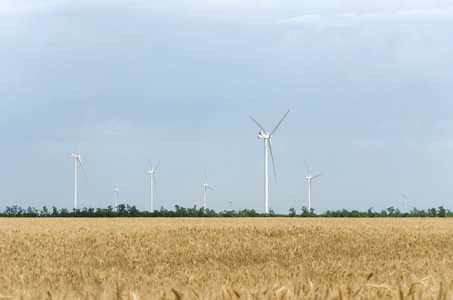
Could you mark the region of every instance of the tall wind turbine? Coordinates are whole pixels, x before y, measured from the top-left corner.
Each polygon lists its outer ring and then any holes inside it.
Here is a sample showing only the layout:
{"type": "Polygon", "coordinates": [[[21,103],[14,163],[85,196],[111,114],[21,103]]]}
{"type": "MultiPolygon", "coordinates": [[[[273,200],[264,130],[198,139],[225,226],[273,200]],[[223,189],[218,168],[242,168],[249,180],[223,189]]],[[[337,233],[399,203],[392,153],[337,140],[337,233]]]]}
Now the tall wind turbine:
{"type": "Polygon", "coordinates": [[[151,168],[152,169],[148,169],[146,173],[149,174],[150,174],[150,212],[153,212],[153,181],[155,186],[156,184],[155,175],[158,167],[160,163],[160,159],[157,165],[155,169],[154,170],[150,161],[149,161],[151,168]]]}
{"type": "Polygon", "coordinates": [[[285,118],[287,114],[291,111],[288,109],[288,110],[281,120],[270,134],[255,120],[251,117],[250,117],[258,126],[264,132],[259,132],[258,139],[264,139],[264,210],[266,214],[269,212],[268,197],[268,148],[269,148],[271,155],[273,167],[274,172],[275,182],[277,182],[276,177],[275,166],[272,149],[272,145],[271,140],[272,136],[285,118]]]}
{"type": "Polygon", "coordinates": [[[214,190],[210,187],[209,186],[207,182],[206,171],[205,172],[205,182],[201,184],[203,188],[203,208],[206,213],[206,193],[207,189],[209,189],[213,191],[214,190]]]}
{"type": "Polygon", "coordinates": [[[119,192],[118,185],[117,187],[113,189],[115,197],[114,195],[114,211],[117,212],[118,203],[117,202],[117,197],[119,192]]]}
{"type": "Polygon", "coordinates": [[[74,158],[74,210],[78,209],[77,208],[77,163],[79,163],[85,176],[85,178],[87,178],[83,166],[81,159],[80,150],[80,146],[77,154],[70,153],[69,157],[72,158],[74,158]]]}
{"type": "Polygon", "coordinates": [[[304,178],[308,180],[308,211],[310,214],[311,210],[311,180],[322,175],[323,174],[320,174],[313,176],[310,174],[309,168],[308,170],[308,166],[305,162],[307,168],[308,174],[308,175],[304,178]]]}
{"type": "Polygon", "coordinates": [[[233,210],[232,206],[233,200],[230,198],[228,201],[228,202],[230,205],[230,210],[232,211],[233,210]]]}

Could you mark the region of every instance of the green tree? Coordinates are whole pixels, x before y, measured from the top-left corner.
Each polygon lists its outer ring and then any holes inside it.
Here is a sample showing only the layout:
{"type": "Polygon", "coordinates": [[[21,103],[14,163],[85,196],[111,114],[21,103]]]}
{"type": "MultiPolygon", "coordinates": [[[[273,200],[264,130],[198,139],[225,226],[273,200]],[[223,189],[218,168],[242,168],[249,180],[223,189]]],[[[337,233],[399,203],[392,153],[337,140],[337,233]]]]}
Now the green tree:
{"type": "Polygon", "coordinates": [[[127,217],[128,215],[127,208],[126,210],[126,205],[124,204],[119,204],[117,207],[117,216],[120,217],[127,217]]]}
{"type": "Polygon", "coordinates": [[[356,210],[352,210],[350,214],[350,218],[351,217],[357,218],[360,217],[360,212],[356,210]]]}
{"type": "Polygon", "coordinates": [[[307,208],[308,207],[303,206],[302,209],[301,217],[309,217],[309,212],[307,208]]]}
{"type": "Polygon", "coordinates": [[[388,208],[387,209],[389,218],[390,217],[394,216],[394,214],[395,210],[393,206],[392,206],[388,208]]]}
{"type": "Polygon", "coordinates": [[[345,210],[347,209],[342,209],[339,216],[342,217],[350,217],[350,215],[349,211],[345,210]]]}
{"type": "Polygon", "coordinates": [[[44,217],[48,217],[50,214],[46,206],[43,206],[43,207],[40,213],[40,216],[44,217]]]}
{"type": "Polygon", "coordinates": [[[268,216],[270,217],[274,217],[276,215],[273,209],[271,208],[269,208],[269,211],[268,216]]]}
{"type": "Polygon", "coordinates": [[[60,210],[59,216],[64,217],[69,217],[70,215],[69,211],[67,209],[63,208],[60,210]]]}
{"type": "Polygon", "coordinates": [[[442,206],[441,205],[438,209],[438,216],[441,217],[446,217],[447,211],[446,213],[446,209],[442,206]]]}
{"type": "Polygon", "coordinates": [[[59,217],[59,213],[57,207],[53,206],[52,208],[52,212],[51,216],[54,217],[59,217]]]}

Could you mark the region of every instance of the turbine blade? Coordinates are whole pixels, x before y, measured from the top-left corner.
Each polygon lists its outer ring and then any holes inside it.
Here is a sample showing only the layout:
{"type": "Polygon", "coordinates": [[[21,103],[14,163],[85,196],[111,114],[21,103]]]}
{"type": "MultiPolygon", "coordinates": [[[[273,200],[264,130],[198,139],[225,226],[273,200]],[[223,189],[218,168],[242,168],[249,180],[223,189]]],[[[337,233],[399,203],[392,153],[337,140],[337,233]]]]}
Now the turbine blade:
{"type": "Polygon", "coordinates": [[[271,133],[270,135],[272,136],[273,134],[277,129],[280,125],[287,115],[289,113],[290,109],[288,109],[288,110],[284,116],[275,128],[271,133]]]}
{"type": "Polygon", "coordinates": [[[276,171],[275,166],[274,159],[273,155],[272,146],[271,138],[269,138],[269,147],[272,161],[273,169],[274,173],[275,183],[277,183],[276,171]]]}
{"type": "Polygon", "coordinates": [[[85,172],[82,162],[80,157],[80,155],[77,159],[81,167],[85,177],[88,182],[88,179],[85,172]]]}
{"type": "Polygon", "coordinates": [[[312,177],[312,179],[318,177],[322,175],[323,174],[319,174],[317,175],[312,177]]]}
{"type": "Polygon", "coordinates": [[[204,168],[205,182],[206,184],[207,182],[207,177],[206,172],[206,168],[204,168]]]}
{"type": "Polygon", "coordinates": [[[155,170],[153,171],[156,171],[161,161],[160,159],[158,163],[156,166],[155,170]]]}
{"type": "Polygon", "coordinates": [[[149,158],[148,157],[148,161],[150,165],[151,171],[152,169],[152,164],[149,158]]]}
{"type": "Polygon", "coordinates": [[[78,144],[78,153],[76,154],[80,154],[80,141],[81,129],[79,125],[79,129],[78,144]]]}
{"type": "Polygon", "coordinates": [[[255,120],[250,116],[250,117],[263,131],[263,132],[267,134],[266,130],[255,120]]]}
{"type": "Polygon", "coordinates": [[[153,174],[154,188],[154,192],[156,196],[156,200],[158,195],[157,190],[157,185],[155,177],[155,174],[153,174]]]}
{"type": "Polygon", "coordinates": [[[206,187],[208,188],[212,191],[214,191],[211,187],[207,186],[206,187]]]}
{"type": "Polygon", "coordinates": [[[309,176],[310,176],[310,172],[307,164],[306,161],[304,161],[307,169],[308,175],[309,176]]]}

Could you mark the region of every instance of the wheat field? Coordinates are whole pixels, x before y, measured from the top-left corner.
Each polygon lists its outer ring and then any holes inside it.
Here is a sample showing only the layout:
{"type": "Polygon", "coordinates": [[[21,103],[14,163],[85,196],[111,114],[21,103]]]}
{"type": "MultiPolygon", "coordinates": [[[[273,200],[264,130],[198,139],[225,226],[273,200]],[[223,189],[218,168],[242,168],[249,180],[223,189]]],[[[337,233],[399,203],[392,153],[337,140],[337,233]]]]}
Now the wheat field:
{"type": "Polygon", "coordinates": [[[157,219],[144,218],[86,219],[38,218],[32,219],[4,218],[0,221],[0,299],[377,299],[453,299],[453,219],[340,219],[273,218],[157,219]]]}

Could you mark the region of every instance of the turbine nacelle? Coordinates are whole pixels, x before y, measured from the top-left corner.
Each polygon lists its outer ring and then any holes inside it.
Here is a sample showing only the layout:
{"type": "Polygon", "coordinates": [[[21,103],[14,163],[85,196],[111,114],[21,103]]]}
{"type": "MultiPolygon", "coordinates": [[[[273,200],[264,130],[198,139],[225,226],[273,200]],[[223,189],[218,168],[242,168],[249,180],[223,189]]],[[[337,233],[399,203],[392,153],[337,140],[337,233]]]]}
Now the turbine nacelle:
{"type": "Polygon", "coordinates": [[[149,174],[154,175],[156,173],[157,169],[159,166],[161,161],[159,159],[159,161],[155,168],[154,169],[151,163],[151,161],[149,161],[149,162],[151,169],[148,169],[146,173],[149,174]]]}
{"type": "Polygon", "coordinates": [[[258,137],[258,138],[263,139],[267,139],[271,138],[271,135],[267,133],[259,132],[258,137]]]}
{"type": "Polygon", "coordinates": [[[320,174],[313,176],[310,174],[306,176],[305,175],[305,179],[309,179],[309,180],[313,179],[322,175],[323,174],[320,174]]]}
{"type": "Polygon", "coordinates": [[[206,192],[206,189],[209,189],[213,191],[213,189],[209,186],[207,182],[203,183],[201,185],[206,192]]]}

